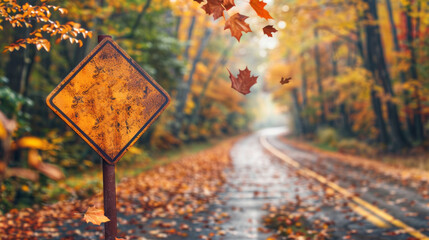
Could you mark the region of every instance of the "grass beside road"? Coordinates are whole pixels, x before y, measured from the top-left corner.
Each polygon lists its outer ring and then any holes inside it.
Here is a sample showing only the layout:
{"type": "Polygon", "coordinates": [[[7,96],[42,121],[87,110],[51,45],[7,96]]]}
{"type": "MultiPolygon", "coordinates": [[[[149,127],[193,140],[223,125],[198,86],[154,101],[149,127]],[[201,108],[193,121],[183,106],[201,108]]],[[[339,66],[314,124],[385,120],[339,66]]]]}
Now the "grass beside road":
{"type": "Polygon", "coordinates": [[[370,157],[357,154],[341,153],[335,148],[325,146],[312,141],[306,141],[290,136],[282,136],[281,140],[287,144],[299,149],[319,154],[321,157],[330,158],[346,162],[352,165],[358,165],[365,168],[368,168],[404,178],[410,178],[418,180],[423,180],[425,179],[429,181],[429,153],[424,151],[417,151],[406,155],[404,154],[397,155],[391,154],[376,154],[370,157]]]}

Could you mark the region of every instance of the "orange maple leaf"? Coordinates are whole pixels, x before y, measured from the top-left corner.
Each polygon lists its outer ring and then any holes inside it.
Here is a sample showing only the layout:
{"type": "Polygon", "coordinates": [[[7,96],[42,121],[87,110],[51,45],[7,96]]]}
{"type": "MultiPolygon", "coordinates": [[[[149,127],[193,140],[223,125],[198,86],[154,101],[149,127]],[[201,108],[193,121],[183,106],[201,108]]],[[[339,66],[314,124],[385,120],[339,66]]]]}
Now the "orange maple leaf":
{"type": "Polygon", "coordinates": [[[238,13],[236,13],[226,20],[225,26],[225,30],[229,28],[231,32],[231,35],[237,39],[239,42],[242,35],[242,32],[250,32],[252,31],[250,28],[249,24],[245,23],[245,19],[249,18],[248,17],[240,14],[238,13]]]}
{"type": "Polygon", "coordinates": [[[225,9],[223,5],[223,1],[221,0],[207,0],[207,3],[201,7],[203,8],[208,15],[213,15],[214,20],[218,19],[219,17],[223,16],[223,12],[225,9]]]}
{"type": "Polygon", "coordinates": [[[232,83],[231,88],[236,89],[236,90],[244,95],[250,93],[250,89],[257,81],[258,76],[253,76],[249,75],[251,74],[250,70],[247,67],[243,70],[239,70],[239,73],[236,78],[228,69],[227,69],[230,75],[229,77],[230,77],[232,83]]]}
{"type": "Polygon", "coordinates": [[[273,25],[268,25],[264,27],[263,30],[264,34],[265,34],[270,37],[274,36],[271,34],[278,31],[277,30],[277,29],[274,28],[273,25]]]}
{"type": "Polygon", "coordinates": [[[89,207],[87,211],[84,215],[83,220],[84,220],[88,223],[90,222],[96,225],[100,225],[101,223],[110,221],[111,220],[104,215],[104,211],[100,209],[96,209],[95,207],[89,207]]]}
{"type": "Polygon", "coordinates": [[[266,3],[262,1],[256,0],[250,0],[250,4],[251,6],[255,11],[258,15],[259,17],[264,18],[268,20],[269,19],[273,19],[270,15],[268,11],[263,8],[266,6],[266,3]]]}

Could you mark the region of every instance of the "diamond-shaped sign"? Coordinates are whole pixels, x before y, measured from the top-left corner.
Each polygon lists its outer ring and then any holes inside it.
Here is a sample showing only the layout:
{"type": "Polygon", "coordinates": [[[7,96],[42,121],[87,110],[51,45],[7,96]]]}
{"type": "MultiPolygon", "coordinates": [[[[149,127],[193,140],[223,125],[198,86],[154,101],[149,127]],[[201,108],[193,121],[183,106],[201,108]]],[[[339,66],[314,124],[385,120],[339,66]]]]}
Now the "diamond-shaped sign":
{"type": "Polygon", "coordinates": [[[111,38],[106,38],[95,47],[91,52],[47,97],[47,105],[60,117],[80,136],[108,163],[113,164],[119,160],[130,146],[132,146],[141,135],[154,121],[166,107],[170,100],[169,95],[123,50],[111,38]]]}

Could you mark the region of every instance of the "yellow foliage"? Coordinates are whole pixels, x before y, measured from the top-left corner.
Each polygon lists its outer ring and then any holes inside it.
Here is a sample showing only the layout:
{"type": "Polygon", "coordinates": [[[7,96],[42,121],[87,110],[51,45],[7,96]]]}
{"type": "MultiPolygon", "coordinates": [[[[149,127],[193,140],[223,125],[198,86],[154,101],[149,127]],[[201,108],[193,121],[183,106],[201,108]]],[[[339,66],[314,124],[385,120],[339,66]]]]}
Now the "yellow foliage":
{"type": "Polygon", "coordinates": [[[128,151],[129,152],[133,154],[134,154],[138,155],[143,153],[143,149],[142,151],[141,149],[134,146],[133,146],[129,148],[128,151]]]}
{"type": "Polygon", "coordinates": [[[21,190],[25,192],[29,192],[30,191],[29,186],[25,185],[22,185],[21,188],[21,190]]]}
{"type": "Polygon", "coordinates": [[[37,149],[30,149],[28,152],[28,164],[33,167],[38,167],[42,161],[42,157],[39,154],[37,149]]]}
{"type": "Polygon", "coordinates": [[[193,110],[195,107],[195,103],[191,98],[190,96],[186,102],[185,110],[184,110],[186,114],[191,114],[193,110]]]}
{"type": "Polygon", "coordinates": [[[7,132],[2,123],[0,121],[0,139],[5,139],[7,136],[7,132]]]}
{"type": "Polygon", "coordinates": [[[19,140],[14,143],[12,148],[14,149],[19,148],[26,148],[44,150],[48,150],[55,149],[55,146],[51,145],[48,141],[37,137],[32,136],[29,136],[21,138],[19,140]]]}

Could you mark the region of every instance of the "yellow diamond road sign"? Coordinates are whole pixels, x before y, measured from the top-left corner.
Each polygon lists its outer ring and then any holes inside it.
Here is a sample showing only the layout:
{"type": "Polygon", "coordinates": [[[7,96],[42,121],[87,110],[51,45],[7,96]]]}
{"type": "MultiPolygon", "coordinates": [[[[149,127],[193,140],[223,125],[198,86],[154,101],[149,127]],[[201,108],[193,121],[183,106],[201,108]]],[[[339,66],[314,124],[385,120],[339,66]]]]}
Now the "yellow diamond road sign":
{"type": "Polygon", "coordinates": [[[170,101],[169,95],[123,50],[111,38],[106,38],[95,47],[91,52],[47,97],[47,105],[60,117],[80,136],[106,161],[111,164],[115,163],[121,158],[128,148],[134,144],[144,131],[148,128],[167,106],[170,101]]]}

